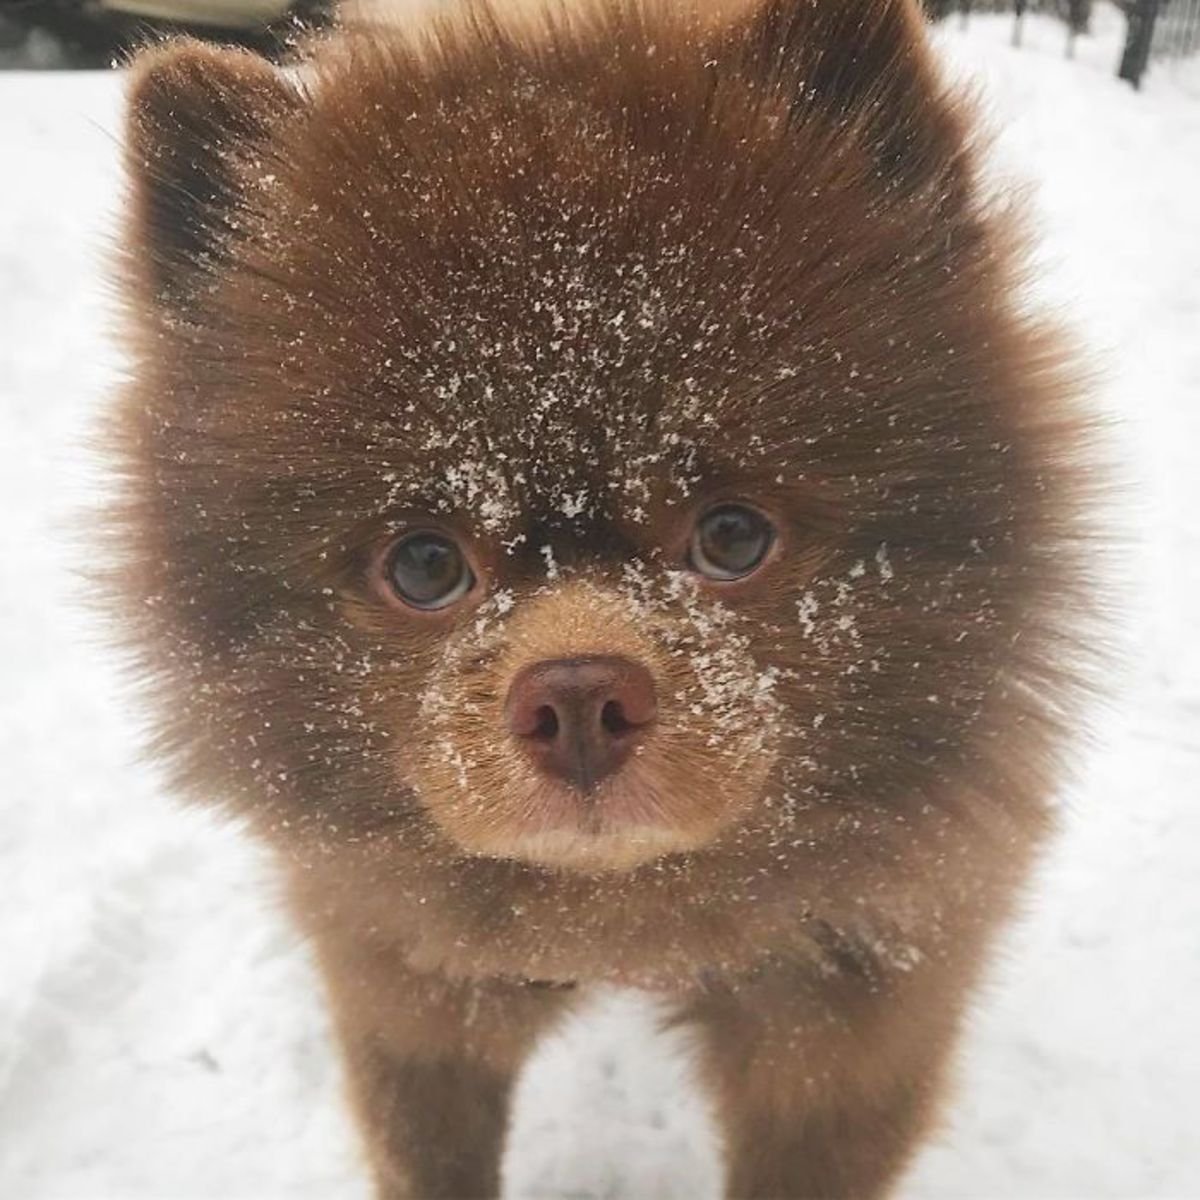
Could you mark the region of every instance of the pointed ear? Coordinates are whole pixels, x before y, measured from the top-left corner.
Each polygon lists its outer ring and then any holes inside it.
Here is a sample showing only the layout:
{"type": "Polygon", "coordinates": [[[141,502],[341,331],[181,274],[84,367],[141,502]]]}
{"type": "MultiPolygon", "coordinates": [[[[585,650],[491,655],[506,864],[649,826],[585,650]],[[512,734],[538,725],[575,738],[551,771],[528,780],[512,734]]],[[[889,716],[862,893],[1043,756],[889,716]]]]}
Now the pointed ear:
{"type": "Polygon", "coordinates": [[[128,99],[125,163],[132,193],[130,239],[135,267],[159,298],[177,307],[185,307],[199,277],[216,267],[236,217],[240,165],[265,147],[279,121],[299,106],[299,95],[267,61],[247,52],[212,47],[186,38],[144,52],[132,63],[128,99]]]}
{"type": "Polygon", "coordinates": [[[743,69],[789,96],[796,118],[803,119],[803,110],[817,106],[860,132],[879,166],[897,182],[928,183],[953,171],[967,144],[964,124],[947,99],[927,39],[926,25],[918,0],[766,0],[744,18],[736,35],[743,69]]]}

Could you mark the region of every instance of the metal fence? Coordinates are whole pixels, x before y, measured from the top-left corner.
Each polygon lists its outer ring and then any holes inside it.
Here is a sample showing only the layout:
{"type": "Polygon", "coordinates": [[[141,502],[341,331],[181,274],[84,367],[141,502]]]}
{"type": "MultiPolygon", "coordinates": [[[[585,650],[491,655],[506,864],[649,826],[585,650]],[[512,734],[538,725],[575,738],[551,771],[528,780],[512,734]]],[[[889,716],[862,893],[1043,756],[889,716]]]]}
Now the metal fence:
{"type": "MultiPolygon", "coordinates": [[[[1127,24],[1126,42],[1118,70],[1119,76],[1137,88],[1151,58],[1177,58],[1200,53],[1200,0],[1114,0],[1125,15],[1127,24]]],[[[973,13],[1010,13],[1014,14],[1013,43],[1020,45],[1023,17],[1028,13],[1044,13],[1063,19],[1071,32],[1067,52],[1072,53],[1075,35],[1087,32],[1094,0],[924,0],[927,13],[935,21],[959,14],[964,21],[973,13]]]]}
{"type": "Polygon", "coordinates": [[[1200,54],[1200,0],[1166,0],[1161,6],[1155,25],[1151,47],[1151,57],[1162,58],[1182,57],[1200,54]]]}
{"type": "Polygon", "coordinates": [[[973,13],[1013,13],[1019,16],[1027,12],[1053,15],[1073,24],[1085,25],[1090,16],[1092,0],[1002,0],[925,0],[925,8],[931,17],[938,20],[956,13],[966,18],[973,13]]]}

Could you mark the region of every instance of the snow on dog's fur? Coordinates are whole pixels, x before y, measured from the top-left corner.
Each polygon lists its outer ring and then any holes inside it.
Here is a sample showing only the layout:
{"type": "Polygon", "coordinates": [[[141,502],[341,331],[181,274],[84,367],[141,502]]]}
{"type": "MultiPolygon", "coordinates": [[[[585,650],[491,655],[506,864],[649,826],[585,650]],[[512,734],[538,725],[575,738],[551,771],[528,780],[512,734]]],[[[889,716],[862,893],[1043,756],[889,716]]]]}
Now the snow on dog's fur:
{"type": "Polygon", "coordinates": [[[980,197],[965,105],[938,85],[915,6],[900,0],[778,0],[704,9],[640,0],[430,9],[417,24],[359,15],[282,75],[252,56],[179,42],[146,52],[133,69],[129,127],[130,195],[125,284],[136,376],[120,401],[112,447],[126,481],[119,528],[121,609],[158,703],[159,743],[185,792],[243,813],[282,856],[296,912],[322,959],[381,1196],[493,1195],[512,1077],[531,1045],[588,984],[615,980],[657,989],[690,1027],[724,1122],[731,1196],[872,1196],[887,1190],[930,1122],[970,983],[1045,831],[1064,738],[1075,719],[1088,627],[1091,436],[1057,337],[1020,311],[1011,220],[980,197]],[[612,693],[586,747],[562,748],[559,699],[584,670],[612,693]],[[403,572],[429,587],[444,568],[461,584],[418,604],[403,572]]]}

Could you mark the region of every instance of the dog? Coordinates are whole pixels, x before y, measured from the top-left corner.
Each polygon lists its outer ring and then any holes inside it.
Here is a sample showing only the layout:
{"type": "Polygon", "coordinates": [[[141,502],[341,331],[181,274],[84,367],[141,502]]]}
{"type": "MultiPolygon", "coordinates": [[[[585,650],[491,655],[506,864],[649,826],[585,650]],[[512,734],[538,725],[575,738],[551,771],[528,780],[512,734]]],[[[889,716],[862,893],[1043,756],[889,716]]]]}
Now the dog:
{"type": "Polygon", "coordinates": [[[113,607],[144,676],[160,754],[181,794],[234,812],[276,851],[294,918],[316,948],[379,1196],[495,1197],[513,1077],[537,1041],[598,984],[651,990],[690,1037],[722,1131],[730,1197],[882,1197],[939,1116],[957,1035],[979,974],[1044,840],[1089,685],[1098,463],[1094,425],[1069,342],[1023,302],[1021,222],[982,185],[972,106],[942,83],[911,0],[493,1],[387,20],[360,19],[304,44],[289,68],[184,39],[145,49],[130,70],[121,284],[132,379],[113,403],[109,453],[121,496],[110,516],[113,607]]]}

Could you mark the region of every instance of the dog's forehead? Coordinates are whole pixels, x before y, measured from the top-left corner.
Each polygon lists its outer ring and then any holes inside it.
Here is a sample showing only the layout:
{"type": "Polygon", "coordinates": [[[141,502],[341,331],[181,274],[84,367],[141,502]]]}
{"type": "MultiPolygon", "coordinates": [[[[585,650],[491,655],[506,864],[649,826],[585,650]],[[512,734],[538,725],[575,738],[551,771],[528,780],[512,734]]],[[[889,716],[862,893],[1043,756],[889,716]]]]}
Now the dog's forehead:
{"type": "MultiPolygon", "coordinates": [[[[738,310],[694,283],[681,264],[630,246],[621,252],[565,222],[557,242],[500,278],[463,267],[447,270],[420,326],[405,320],[387,356],[384,420],[396,430],[396,485],[422,501],[465,514],[489,533],[510,537],[521,523],[548,526],[644,521],[655,503],[686,503],[712,465],[755,458],[751,428],[730,429],[727,415],[756,379],[747,364],[758,360],[763,322],[744,303],[738,310]]],[[[406,297],[398,291],[393,305],[403,312],[406,297]]]]}
{"type": "Polygon", "coordinates": [[[351,507],[365,519],[399,520],[423,511],[458,519],[497,543],[565,528],[583,537],[653,524],[654,512],[695,502],[706,485],[725,471],[775,464],[785,450],[763,425],[761,400],[805,353],[796,320],[780,312],[770,272],[740,247],[741,225],[723,241],[712,229],[686,228],[657,201],[620,213],[612,197],[563,202],[532,237],[511,241],[496,234],[517,217],[494,207],[423,239],[414,237],[411,207],[349,197],[326,191],[315,209],[306,201],[280,235],[290,272],[274,305],[259,305],[261,272],[246,271],[251,321],[263,310],[273,329],[252,358],[279,410],[272,431],[321,477],[314,492],[322,495],[339,471],[362,489],[351,507]]]}
{"type": "MultiPolygon", "coordinates": [[[[294,205],[279,233],[296,278],[287,301],[314,315],[320,329],[305,339],[303,390],[318,379],[362,408],[339,407],[337,441],[353,449],[369,435],[372,461],[388,480],[387,505],[460,513],[489,535],[511,540],[524,524],[587,526],[645,521],[656,503],[686,503],[724,468],[756,470],[781,459],[803,419],[789,398],[800,379],[814,396],[835,358],[832,345],[845,331],[822,329],[828,277],[779,276],[802,213],[782,218],[737,166],[714,198],[715,163],[681,164],[632,150],[602,126],[584,153],[578,139],[528,135],[537,149],[514,167],[491,140],[471,141],[470,152],[446,139],[424,146],[422,156],[371,153],[377,167],[366,192],[330,171],[297,171],[294,205]]],[[[805,244],[817,263],[841,262],[854,254],[833,255],[826,230],[805,244]]]]}
{"type": "Polygon", "coordinates": [[[655,506],[685,503],[701,482],[718,440],[718,401],[690,377],[682,381],[648,377],[643,371],[605,372],[596,362],[587,367],[567,355],[537,372],[527,373],[473,354],[468,343],[442,383],[427,378],[431,403],[411,400],[396,407],[405,427],[386,466],[392,480],[392,504],[427,507],[462,516],[483,532],[502,541],[530,528],[585,530],[646,521],[655,506]]]}

